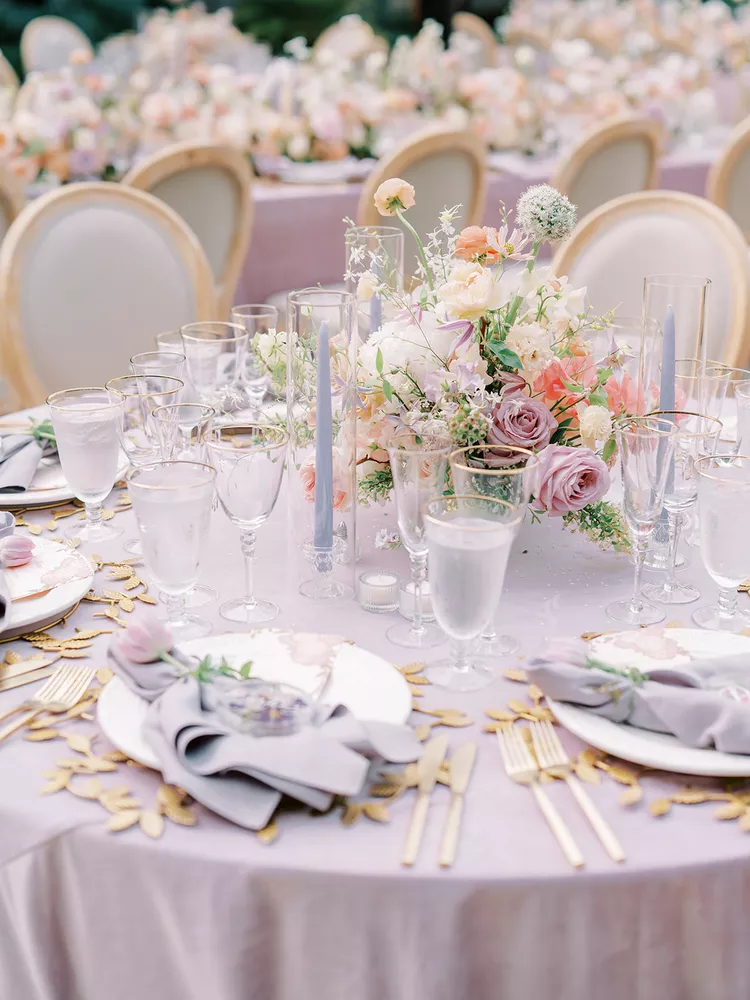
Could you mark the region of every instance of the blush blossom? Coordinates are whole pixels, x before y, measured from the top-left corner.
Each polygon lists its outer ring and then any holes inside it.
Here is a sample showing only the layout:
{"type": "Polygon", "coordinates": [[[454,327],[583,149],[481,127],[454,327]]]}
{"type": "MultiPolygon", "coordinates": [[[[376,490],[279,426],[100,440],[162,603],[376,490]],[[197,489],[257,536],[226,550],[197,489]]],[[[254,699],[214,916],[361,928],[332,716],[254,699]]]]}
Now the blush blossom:
{"type": "Polygon", "coordinates": [[[551,436],[557,429],[557,422],[546,406],[538,400],[517,393],[501,400],[495,407],[492,413],[488,440],[490,444],[509,445],[531,449],[544,449],[549,445],[551,436]]]}
{"type": "MultiPolygon", "coordinates": [[[[333,470],[333,510],[348,510],[350,501],[350,493],[345,472],[342,461],[334,455],[333,470]]],[[[314,503],[315,499],[316,475],[315,460],[312,456],[302,466],[299,472],[304,499],[310,503],[314,503]]]]}
{"type": "Polygon", "coordinates": [[[0,565],[5,568],[16,568],[29,563],[35,546],[33,540],[24,536],[12,534],[0,540],[0,565]]]}
{"type": "Polygon", "coordinates": [[[113,640],[118,650],[123,657],[136,663],[150,663],[161,659],[163,653],[168,653],[174,643],[171,633],[162,620],[153,615],[140,622],[133,622],[122,632],[117,635],[113,640]]]}
{"type": "Polygon", "coordinates": [[[546,511],[549,516],[559,516],[579,510],[603,498],[609,489],[610,477],[606,464],[588,448],[550,445],[539,454],[539,464],[530,472],[530,487],[534,500],[531,507],[539,511],[546,511]]]}
{"type": "Polygon", "coordinates": [[[406,211],[415,204],[415,190],[412,185],[400,178],[392,178],[383,182],[378,188],[374,196],[375,207],[382,216],[392,216],[396,214],[396,207],[406,211]]]}

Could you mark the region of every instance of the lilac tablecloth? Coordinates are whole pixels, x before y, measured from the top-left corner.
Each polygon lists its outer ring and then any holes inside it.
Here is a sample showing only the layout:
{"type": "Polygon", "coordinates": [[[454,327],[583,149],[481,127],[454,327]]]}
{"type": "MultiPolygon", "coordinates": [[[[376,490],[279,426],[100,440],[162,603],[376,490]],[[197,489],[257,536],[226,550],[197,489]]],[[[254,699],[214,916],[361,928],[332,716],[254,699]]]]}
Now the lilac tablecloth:
{"type": "MultiPolygon", "coordinates": [[[[449,731],[452,746],[477,739],[479,750],[456,866],[443,872],[436,865],[438,843],[449,800],[447,789],[437,789],[420,860],[412,871],[398,866],[413,797],[396,802],[389,826],[364,820],[347,830],[336,814],[320,818],[285,814],[277,843],[265,847],[252,835],[198,808],[199,824],[189,829],[171,825],[156,843],[135,830],[115,835],[104,832],[104,809],[66,793],[40,798],[41,774],[66,752],[60,741],[30,744],[17,736],[0,748],[0,993],[3,1000],[430,1000],[742,1000],[750,995],[750,837],[712,818],[713,805],[682,807],[660,821],[616,803],[621,789],[608,780],[590,792],[622,840],[629,860],[619,867],[608,859],[563,785],[549,790],[586,854],[586,869],[576,873],[566,865],[528,791],[505,778],[494,738],[480,731],[484,708],[502,705],[524,689],[500,678],[487,691],[457,697],[425,686],[425,705],[462,707],[477,725],[449,731]]],[[[534,654],[549,636],[611,627],[602,609],[608,599],[628,594],[631,577],[628,562],[563,531],[560,522],[534,526],[526,522],[512,555],[499,625],[520,636],[523,656],[534,654]]],[[[384,638],[393,617],[366,614],[353,603],[319,606],[298,596],[283,501],[259,537],[258,594],[279,601],[281,626],[336,631],[402,664],[414,658],[384,638]]],[[[226,598],[239,593],[242,576],[238,536],[221,512],[214,513],[204,578],[226,598]]],[[[103,779],[127,783],[146,805],[153,803],[159,778],[150,772],[125,769],[103,779]]],[[[714,594],[694,551],[689,575],[709,597],[714,594]]],[[[70,623],[86,628],[96,607],[83,604],[70,623]]],[[[393,518],[379,510],[361,520],[366,531],[393,518]]],[[[379,563],[404,568],[402,553],[382,553],[379,563]]],[[[0,695],[0,714],[20,699],[17,690],[0,695]]],[[[117,515],[127,538],[135,532],[131,515],[117,515]]],[[[104,639],[98,639],[93,665],[104,665],[104,639]]],[[[228,629],[213,605],[208,611],[218,630],[228,629]]],[[[122,553],[116,543],[101,554],[110,559],[122,553]]],[[[673,616],[688,623],[690,609],[678,609],[673,616]]],[[[648,784],[649,797],[661,794],[655,779],[648,784]]]]}
{"type": "MultiPolygon", "coordinates": [[[[263,301],[274,292],[341,281],[345,269],[344,248],[345,218],[355,218],[360,189],[357,183],[320,186],[296,185],[259,181],[254,188],[255,209],[252,239],[235,296],[236,303],[263,301]]],[[[521,193],[530,185],[548,181],[554,167],[554,160],[525,158],[517,153],[502,157],[502,171],[490,171],[483,223],[498,225],[498,207],[501,200],[509,209],[514,207],[521,193]]],[[[703,195],[707,171],[716,154],[716,149],[679,150],[666,156],[663,162],[660,183],[663,188],[703,195]]]]}

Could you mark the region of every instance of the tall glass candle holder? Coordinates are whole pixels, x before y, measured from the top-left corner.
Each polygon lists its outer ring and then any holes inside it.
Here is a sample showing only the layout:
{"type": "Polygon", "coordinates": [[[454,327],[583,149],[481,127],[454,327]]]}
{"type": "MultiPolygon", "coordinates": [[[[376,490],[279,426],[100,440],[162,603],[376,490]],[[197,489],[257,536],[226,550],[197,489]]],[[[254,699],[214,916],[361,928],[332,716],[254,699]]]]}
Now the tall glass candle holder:
{"type": "Polygon", "coordinates": [[[328,600],[349,596],[353,591],[356,544],[356,361],[355,298],[351,293],[311,287],[288,295],[287,386],[288,454],[291,530],[299,561],[302,594],[317,600],[328,600]]]}
{"type": "Polygon", "coordinates": [[[400,229],[390,226],[351,226],[345,233],[346,255],[346,290],[356,297],[357,323],[360,338],[364,340],[378,329],[395,312],[400,308],[404,287],[404,235],[400,229]]]}

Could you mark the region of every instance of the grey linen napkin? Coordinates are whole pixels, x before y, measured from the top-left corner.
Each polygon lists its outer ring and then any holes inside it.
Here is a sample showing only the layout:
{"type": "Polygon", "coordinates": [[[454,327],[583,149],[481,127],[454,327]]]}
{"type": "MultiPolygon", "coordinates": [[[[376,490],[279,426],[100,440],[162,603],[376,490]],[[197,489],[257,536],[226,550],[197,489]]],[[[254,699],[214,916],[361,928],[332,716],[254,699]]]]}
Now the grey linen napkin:
{"type": "Polygon", "coordinates": [[[679,667],[654,667],[628,676],[606,669],[589,657],[587,644],[580,639],[555,641],[542,655],[527,664],[527,676],[551,699],[588,708],[592,713],[619,723],[625,722],[642,729],[671,734],[687,745],[698,748],[711,748],[730,753],[750,754],[750,654],[739,654],[714,660],[696,660],[679,667]]]}
{"type": "Polygon", "coordinates": [[[23,492],[29,488],[44,453],[51,454],[54,449],[45,449],[31,434],[5,434],[0,439],[0,494],[23,492]]]}
{"type": "Polygon", "coordinates": [[[345,707],[315,706],[311,724],[288,736],[256,736],[236,731],[225,724],[213,710],[214,684],[201,684],[192,676],[179,676],[179,669],[165,662],[143,664],[130,662],[113,644],[110,648],[110,665],[129,687],[151,702],[147,715],[144,736],[158,757],[166,782],[179,785],[209,809],[248,829],[260,829],[267,825],[283,793],[321,811],[331,806],[334,795],[355,795],[363,791],[372,758],[381,757],[396,764],[417,760],[423,749],[410,727],[355,719],[345,707]]]}
{"type": "MultiPolygon", "coordinates": [[[[11,600],[4,574],[0,569],[0,634],[9,625],[10,616],[11,600]]],[[[0,539],[7,537],[13,534],[15,527],[15,518],[10,512],[4,511],[0,511],[0,539]]]]}

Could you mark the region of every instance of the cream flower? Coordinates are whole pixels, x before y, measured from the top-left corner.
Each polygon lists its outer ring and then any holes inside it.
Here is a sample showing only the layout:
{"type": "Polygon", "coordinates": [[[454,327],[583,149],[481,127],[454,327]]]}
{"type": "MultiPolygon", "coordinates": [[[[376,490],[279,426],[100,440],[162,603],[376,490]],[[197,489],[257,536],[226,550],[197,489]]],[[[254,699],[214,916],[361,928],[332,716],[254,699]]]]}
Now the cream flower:
{"type": "Polygon", "coordinates": [[[392,178],[383,182],[376,191],[374,197],[374,203],[379,213],[383,216],[392,216],[396,214],[395,209],[407,210],[415,204],[415,190],[412,185],[400,178],[392,178]]]}
{"type": "Polygon", "coordinates": [[[455,265],[448,281],[437,290],[438,297],[445,303],[448,313],[453,317],[459,319],[476,320],[482,317],[486,311],[499,308],[505,301],[501,288],[496,282],[491,270],[477,263],[460,262],[455,265]]]}
{"type": "Polygon", "coordinates": [[[598,405],[592,405],[586,407],[579,412],[580,422],[580,432],[583,446],[594,450],[609,439],[612,433],[612,420],[610,412],[606,407],[598,405]]]}
{"type": "Polygon", "coordinates": [[[524,370],[533,373],[539,371],[553,356],[551,345],[550,332],[537,323],[516,325],[508,333],[504,344],[516,353],[520,359],[524,370]]]}
{"type": "Polygon", "coordinates": [[[360,276],[357,287],[357,298],[364,302],[369,302],[376,293],[379,287],[379,282],[376,276],[370,271],[366,271],[360,276]]]}

